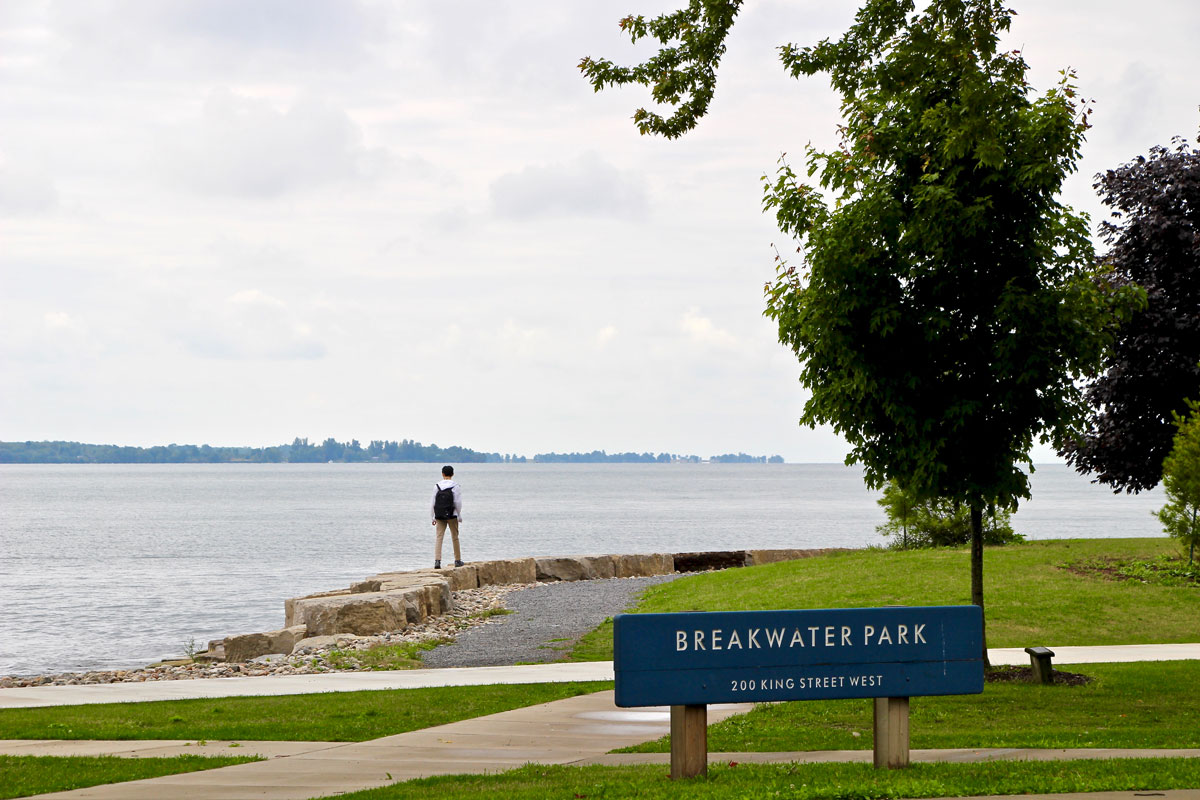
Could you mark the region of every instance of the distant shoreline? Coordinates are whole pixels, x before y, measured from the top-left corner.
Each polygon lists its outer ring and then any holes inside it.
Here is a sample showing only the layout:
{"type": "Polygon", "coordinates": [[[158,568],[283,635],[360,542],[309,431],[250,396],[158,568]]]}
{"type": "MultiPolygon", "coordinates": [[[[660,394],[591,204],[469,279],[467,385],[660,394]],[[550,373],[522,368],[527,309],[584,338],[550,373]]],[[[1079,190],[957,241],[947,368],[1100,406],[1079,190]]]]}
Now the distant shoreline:
{"type": "Polygon", "coordinates": [[[268,447],[215,447],[207,445],[172,444],[147,447],[90,444],[64,441],[0,442],[0,464],[155,464],[178,463],[660,463],[785,463],[781,456],[754,456],[743,453],[715,455],[705,458],[694,455],[642,452],[609,453],[603,450],[565,453],[550,452],[531,456],[482,452],[459,446],[441,447],[408,440],[395,441],[373,440],[364,448],[357,439],[343,443],[329,437],[320,444],[311,444],[307,438],[297,438],[290,444],[268,447]]]}

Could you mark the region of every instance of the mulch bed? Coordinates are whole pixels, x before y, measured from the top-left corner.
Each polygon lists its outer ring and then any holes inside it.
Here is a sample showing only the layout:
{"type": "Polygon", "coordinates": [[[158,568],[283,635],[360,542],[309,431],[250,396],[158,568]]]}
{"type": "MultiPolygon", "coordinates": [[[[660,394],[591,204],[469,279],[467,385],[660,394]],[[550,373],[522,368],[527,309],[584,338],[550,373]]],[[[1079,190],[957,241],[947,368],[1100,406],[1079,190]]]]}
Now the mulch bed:
{"type": "MultiPolygon", "coordinates": [[[[985,682],[990,683],[1034,682],[1032,666],[995,666],[985,669],[985,682]]],[[[1055,669],[1051,671],[1054,685],[1081,686],[1090,683],[1093,679],[1089,676],[1055,669]]]]}
{"type": "Polygon", "coordinates": [[[1099,556],[1087,560],[1057,565],[1061,569],[1076,575],[1117,582],[1135,581],[1145,584],[1200,587],[1200,570],[1194,569],[1181,557],[1175,558],[1133,560],[1108,556],[1099,556]]]}

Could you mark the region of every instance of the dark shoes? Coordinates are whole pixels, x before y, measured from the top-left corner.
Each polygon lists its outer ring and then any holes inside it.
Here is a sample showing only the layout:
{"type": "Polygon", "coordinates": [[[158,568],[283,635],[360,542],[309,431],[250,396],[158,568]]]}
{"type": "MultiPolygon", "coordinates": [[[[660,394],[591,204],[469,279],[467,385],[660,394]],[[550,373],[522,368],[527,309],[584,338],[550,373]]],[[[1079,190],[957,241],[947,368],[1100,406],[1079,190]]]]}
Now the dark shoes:
{"type": "Polygon", "coordinates": [[[460,567],[464,566],[464,562],[460,560],[456,560],[454,563],[455,568],[456,567],[460,567]]]}
{"type": "Polygon", "coordinates": [[[441,561],[439,560],[435,560],[434,569],[441,569],[441,561]]]}

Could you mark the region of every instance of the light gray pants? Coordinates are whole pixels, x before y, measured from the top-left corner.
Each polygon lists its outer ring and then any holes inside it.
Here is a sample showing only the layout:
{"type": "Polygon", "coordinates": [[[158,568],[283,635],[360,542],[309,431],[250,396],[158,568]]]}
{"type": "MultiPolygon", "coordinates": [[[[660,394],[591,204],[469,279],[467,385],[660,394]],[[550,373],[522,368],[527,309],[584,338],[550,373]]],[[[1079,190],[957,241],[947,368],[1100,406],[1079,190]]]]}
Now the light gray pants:
{"type": "Polygon", "coordinates": [[[456,518],[446,520],[436,520],[435,531],[436,531],[435,558],[436,561],[441,561],[442,557],[442,550],[443,538],[447,527],[449,527],[456,561],[462,561],[461,556],[459,538],[459,520],[456,518]]]}

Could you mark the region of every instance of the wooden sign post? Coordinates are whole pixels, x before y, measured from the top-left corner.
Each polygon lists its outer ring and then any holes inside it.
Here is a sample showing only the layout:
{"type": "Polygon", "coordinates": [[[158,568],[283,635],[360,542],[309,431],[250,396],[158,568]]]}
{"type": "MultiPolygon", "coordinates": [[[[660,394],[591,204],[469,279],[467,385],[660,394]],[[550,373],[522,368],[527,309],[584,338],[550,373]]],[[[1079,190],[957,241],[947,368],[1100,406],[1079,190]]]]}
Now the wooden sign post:
{"type": "Polygon", "coordinates": [[[671,777],[676,778],[707,774],[707,704],[716,703],[853,698],[874,698],[874,763],[877,768],[899,768],[909,764],[908,708],[910,696],[981,693],[983,689],[982,612],[977,606],[944,606],[790,611],[621,614],[614,619],[614,659],[616,705],[623,707],[671,705],[671,777]]]}

